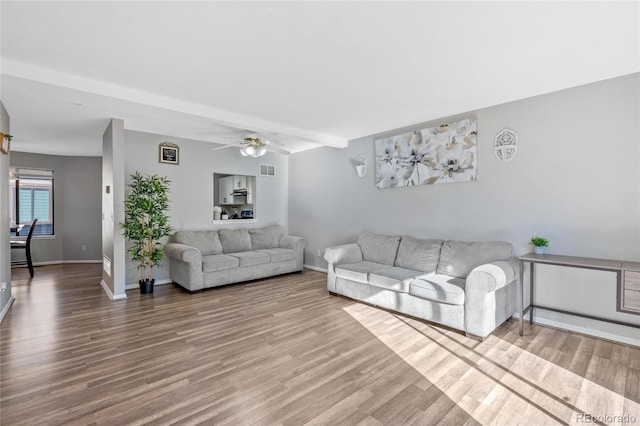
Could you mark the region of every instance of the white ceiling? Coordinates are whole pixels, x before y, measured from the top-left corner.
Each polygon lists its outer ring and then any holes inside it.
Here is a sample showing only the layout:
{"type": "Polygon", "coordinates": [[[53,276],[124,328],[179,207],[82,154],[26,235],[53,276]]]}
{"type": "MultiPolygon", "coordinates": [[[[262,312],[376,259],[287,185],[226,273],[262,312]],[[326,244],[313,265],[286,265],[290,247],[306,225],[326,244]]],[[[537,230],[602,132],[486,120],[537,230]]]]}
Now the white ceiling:
{"type": "Polygon", "coordinates": [[[123,118],[125,128],[213,142],[225,142],[224,136],[243,136],[249,129],[285,145],[294,152],[322,145],[345,147],[348,140],[462,112],[640,71],[640,6],[638,2],[132,2],[0,2],[2,99],[10,115],[14,150],[58,154],[101,155],[102,134],[110,117],[123,118]]]}

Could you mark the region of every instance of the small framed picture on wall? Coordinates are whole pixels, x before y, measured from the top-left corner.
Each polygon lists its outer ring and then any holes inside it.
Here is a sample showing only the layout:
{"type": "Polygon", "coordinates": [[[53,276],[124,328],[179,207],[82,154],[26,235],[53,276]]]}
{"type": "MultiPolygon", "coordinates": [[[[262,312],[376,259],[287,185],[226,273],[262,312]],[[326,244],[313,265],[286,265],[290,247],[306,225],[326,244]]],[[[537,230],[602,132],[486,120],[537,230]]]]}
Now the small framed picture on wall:
{"type": "Polygon", "coordinates": [[[173,143],[167,142],[162,142],[159,146],[159,162],[162,163],[172,164],[179,165],[179,149],[178,145],[173,143]]]}

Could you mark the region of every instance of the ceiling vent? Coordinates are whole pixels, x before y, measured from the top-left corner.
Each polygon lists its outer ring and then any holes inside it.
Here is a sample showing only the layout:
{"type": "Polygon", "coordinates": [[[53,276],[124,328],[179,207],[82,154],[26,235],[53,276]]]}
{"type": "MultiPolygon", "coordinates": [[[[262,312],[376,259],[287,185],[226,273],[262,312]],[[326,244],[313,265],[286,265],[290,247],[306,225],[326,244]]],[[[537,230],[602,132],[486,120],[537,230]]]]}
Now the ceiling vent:
{"type": "Polygon", "coordinates": [[[276,169],[275,165],[264,164],[260,164],[259,167],[259,174],[260,176],[264,176],[275,177],[276,173],[276,169]]]}

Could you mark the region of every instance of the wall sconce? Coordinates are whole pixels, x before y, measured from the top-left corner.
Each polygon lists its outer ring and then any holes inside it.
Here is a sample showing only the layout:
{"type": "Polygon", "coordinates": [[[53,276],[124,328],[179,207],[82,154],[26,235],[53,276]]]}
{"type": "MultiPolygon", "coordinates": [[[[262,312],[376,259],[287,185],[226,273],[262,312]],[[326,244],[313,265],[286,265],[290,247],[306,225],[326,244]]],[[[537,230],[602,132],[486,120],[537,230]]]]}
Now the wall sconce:
{"type": "Polygon", "coordinates": [[[366,173],[367,169],[367,158],[361,153],[355,158],[354,162],[354,166],[357,173],[359,177],[363,177],[366,173]]]}
{"type": "Polygon", "coordinates": [[[10,150],[10,144],[13,137],[13,136],[8,134],[0,133],[0,152],[3,154],[8,155],[10,150]],[[5,139],[7,143],[5,148],[5,139]]]}

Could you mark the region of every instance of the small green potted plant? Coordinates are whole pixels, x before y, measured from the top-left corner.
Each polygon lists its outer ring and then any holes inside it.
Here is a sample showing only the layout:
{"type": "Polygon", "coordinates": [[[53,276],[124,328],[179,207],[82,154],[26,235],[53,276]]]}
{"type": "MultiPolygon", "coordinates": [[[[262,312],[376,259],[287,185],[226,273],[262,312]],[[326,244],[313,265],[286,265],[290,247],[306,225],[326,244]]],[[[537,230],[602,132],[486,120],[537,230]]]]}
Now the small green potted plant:
{"type": "Polygon", "coordinates": [[[169,205],[168,194],[170,190],[169,186],[170,182],[167,178],[156,175],[143,175],[136,171],[130,178],[129,187],[131,191],[125,200],[125,219],[121,226],[124,231],[124,235],[132,244],[128,251],[141,273],[139,282],[141,294],[153,293],[154,280],[153,275],[153,266],[159,266],[164,256],[163,247],[159,240],[169,235],[172,231],[167,213],[169,205]]]}
{"type": "Polygon", "coordinates": [[[549,240],[545,238],[541,237],[532,237],[530,241],[530,244],[534,246],[534,253],[537,254],[544,254],[545,250],[545,249],[549,244],[549,240]]]}

